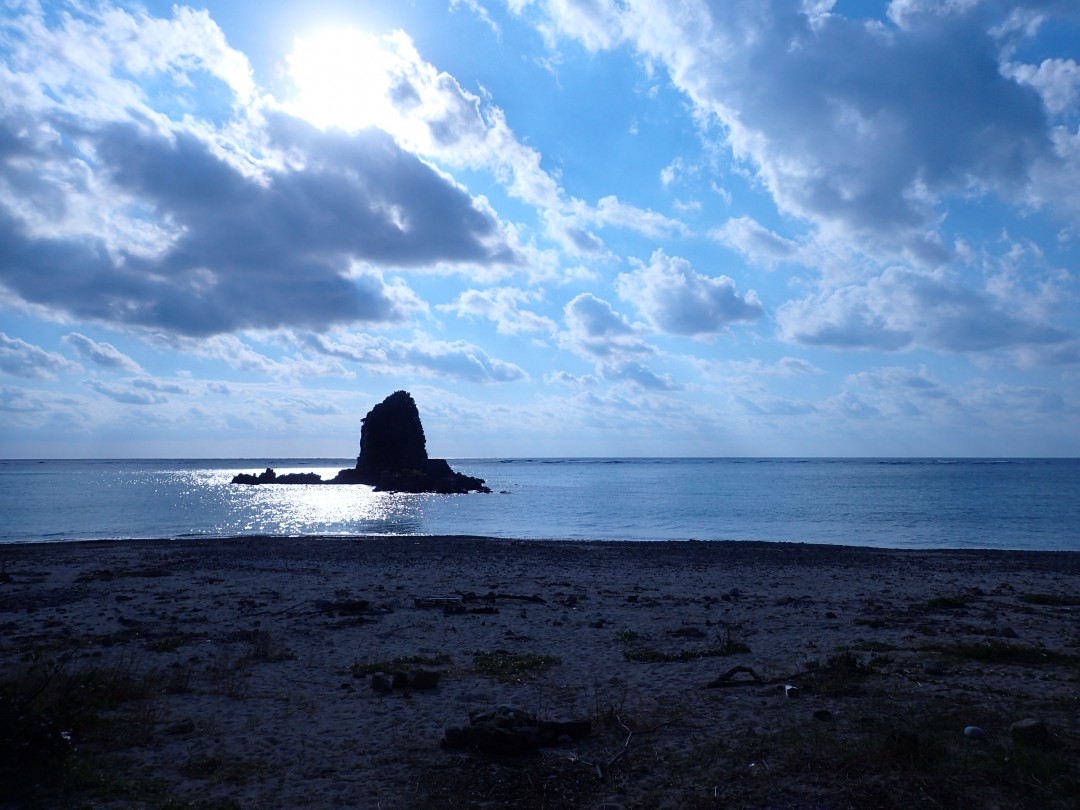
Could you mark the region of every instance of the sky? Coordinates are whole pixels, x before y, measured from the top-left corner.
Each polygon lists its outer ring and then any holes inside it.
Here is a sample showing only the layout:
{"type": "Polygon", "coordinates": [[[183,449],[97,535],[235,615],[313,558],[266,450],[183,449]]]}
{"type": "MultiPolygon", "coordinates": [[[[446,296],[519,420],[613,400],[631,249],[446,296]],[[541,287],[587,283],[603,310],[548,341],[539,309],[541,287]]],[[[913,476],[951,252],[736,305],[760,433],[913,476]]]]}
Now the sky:
{"type": "Polygon", "coordinates": [[[410,390],[420,409],[431,455],[451,457],[622,456],[1080,456],[1080,4],[1069,0],[353,0],[110,3],[5,1],[0,12],[0,458],[353,457],[364,413],[396,389],[410,390]]]}

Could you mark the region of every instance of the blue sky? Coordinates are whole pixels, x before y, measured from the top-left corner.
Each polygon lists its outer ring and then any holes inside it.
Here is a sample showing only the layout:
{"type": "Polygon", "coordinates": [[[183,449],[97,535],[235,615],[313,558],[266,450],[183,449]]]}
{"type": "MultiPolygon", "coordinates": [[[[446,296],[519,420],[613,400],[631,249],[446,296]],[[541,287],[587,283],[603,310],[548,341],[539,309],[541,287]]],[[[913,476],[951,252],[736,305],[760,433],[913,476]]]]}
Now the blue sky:
{"type": "Polygon", "coordinates": [[[888,2],[805,0],[461,0],[160,3],[9,2],[0,20],[0,454],[6,457],[348,457],[357,451],[361,416],[390,392],[405,387],[418,401],[432,454],[447,456],[1080,456],[1080,286],[1080,7],[1070,0],[892,0],[888,2]]]}

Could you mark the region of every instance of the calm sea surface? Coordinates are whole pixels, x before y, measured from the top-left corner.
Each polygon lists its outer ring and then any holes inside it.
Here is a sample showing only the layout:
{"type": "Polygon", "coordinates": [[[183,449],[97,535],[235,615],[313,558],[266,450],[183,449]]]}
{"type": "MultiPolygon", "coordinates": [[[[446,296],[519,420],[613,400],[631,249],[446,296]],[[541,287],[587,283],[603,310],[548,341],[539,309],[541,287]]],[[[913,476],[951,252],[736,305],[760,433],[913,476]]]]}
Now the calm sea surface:
{"type": "Polygon", "coordinates": [[[0,460],[0,542],[63,541],[104,538],[163,538],[252,535],[480,535],[510,538],[685,540],[747,539],[916,548],[1080,549],[1080,460],[848,459],[461,459],[451,461],[456,470],[486,479],[495,493],[451,496],[374,493],[365,486],[231,486],[232,475],[274,467],[278,472],[315,471],[328,478],[352,459],[258,459],[254,460],[0,460]]]}

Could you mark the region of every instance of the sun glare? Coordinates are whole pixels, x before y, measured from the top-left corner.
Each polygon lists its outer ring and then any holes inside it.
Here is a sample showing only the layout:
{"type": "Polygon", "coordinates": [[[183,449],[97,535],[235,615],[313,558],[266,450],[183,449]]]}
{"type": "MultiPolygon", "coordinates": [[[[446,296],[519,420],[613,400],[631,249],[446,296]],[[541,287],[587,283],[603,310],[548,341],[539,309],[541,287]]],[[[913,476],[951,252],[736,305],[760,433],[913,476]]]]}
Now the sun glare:
{"type": "Polygon", "coordinates": [[[295,40],[293,51],[287,59],[289,74],[296,89],[296,97],[285,106],[292,113],[322,127],[334,126],[354,130],[379,123],[391,110],[387,96],[391,63],[390,57],[377,38],[358,29],[350,28],[323,32],[295,40]]]}

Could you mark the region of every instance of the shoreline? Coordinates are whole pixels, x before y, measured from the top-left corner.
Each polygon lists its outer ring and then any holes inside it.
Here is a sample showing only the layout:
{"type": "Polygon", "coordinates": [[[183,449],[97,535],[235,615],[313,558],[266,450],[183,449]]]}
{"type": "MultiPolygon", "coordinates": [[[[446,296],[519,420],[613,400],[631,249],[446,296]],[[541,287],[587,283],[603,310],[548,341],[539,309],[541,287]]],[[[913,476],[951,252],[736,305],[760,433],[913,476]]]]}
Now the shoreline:
{"type": "Polygon", "coordinates": [[[898,546],[764,539],[756,538],[738,539],[660,538],[652,539],[528,537],[503,537],[491,535],[457,534],[379,534],[375,533],[349,534],[314,533],[304,534],[197,535],[129,537],[100,537],[17,540],[0,541],[0,550],[7,548],[51,547],[87,544],[150,544],[205,543],[220,544],[254,542],[328,542],[337,543],[360,542],[411,542],[445,544],[459,541],[480,543],[567,546],[577,545],[660,546],[745,546],[755,548],[779,547],[793,549],[819,550],[840,549],[853,552],[944,553],[1047,555],[1080,555],[1080,549],[1044,548],[1024,548],[989,546],[898,546]]]}
{"type": "Polygon", "coordinates": [[[506,807],[865,806],[900,807],[918,800],[921,789],[947,806],[1019,806],[1027,774],[986,783],[1016,759],[1011,724],[1034,716],[1047,729],[1046,756],[1075,764],[1080,753],[1080,553],[984,549],[903,549],[757,541],[630,541],[508,540],[467,536],[249,537],[57,541],[0,545],[0,678],[27,681],[43,661],[59,662],[56,678],[111,674],[146,686],[100,707],[99,722],[73,729],[77,768],[60,797],[38,788],[50,806],[102,806],[327,807],[506,807]],[[446,730],[501,704],[551,720],[591,720],[592,734],[526,755],[510,756],[439,747],[446,730]],[[403,671],[403,686],[373,689],[372,667],[403,671]],[[434,688],[414,688],[418,670],[439,672],[434,688]],[[921,751],[956,767],[946,779],[921,751]],[[889,753],[901,730],[914,750],[889,753]],[[964,737],[967,726],[980,728],[982,738],[964,737]]]}

